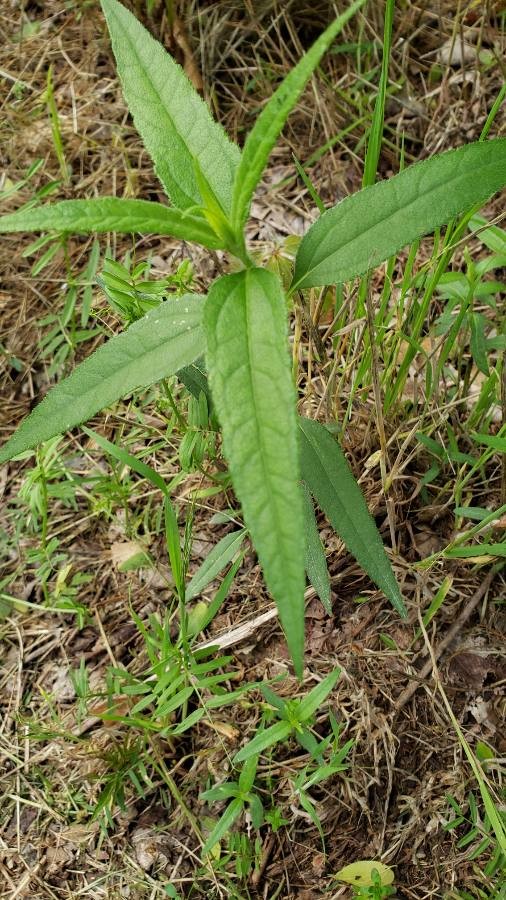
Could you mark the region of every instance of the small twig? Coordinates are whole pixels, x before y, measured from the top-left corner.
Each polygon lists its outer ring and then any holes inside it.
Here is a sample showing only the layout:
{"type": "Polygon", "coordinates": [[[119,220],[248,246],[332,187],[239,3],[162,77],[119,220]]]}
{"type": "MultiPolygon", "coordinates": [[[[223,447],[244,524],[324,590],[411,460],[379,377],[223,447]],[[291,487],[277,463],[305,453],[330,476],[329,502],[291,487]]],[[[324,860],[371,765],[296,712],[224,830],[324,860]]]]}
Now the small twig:
{"type": "MultiPolygon", "coordinates": [[[[465,606],[457,620],[449,630],[442,640],[434,650],[434,659],[437,663],[445,650],[451,643],[461,630],[473,612],[487,592],[496,572],[492,571],[486,577],[478,589],[465,606]]],[[[433,660],[429,657],[421,671],[417,676],[417,681],[410,683],[406,689],[400,695],[396,703],[396,712],[400,711],[409,701],[425,679],[429,676],[433,668],[433,660]]]]}
{"type": "MultiPolygon", "coordinates": [[[[261,626],[266,623],[277,617],[278,613],[276,607],[271,607],[269,610],[216,637],[212,639],[197,643],[196,648],[198,650],[214,647],[221,649],[232,646],[249,638],[252,634],[256,633],[261,626]]],[[[308,588],[304,595],[305,601],[317,595],[313,588],[308,588]]]]}
{"type": "Polygon", "coordinates": [[[275,841],[275,837],[272,833],[267,839],[263,848],[259,866],[253,873],[251,877],[251,884],[254,889],[257,889],[263,876],[272,851],[273,846],[275,841]]]}

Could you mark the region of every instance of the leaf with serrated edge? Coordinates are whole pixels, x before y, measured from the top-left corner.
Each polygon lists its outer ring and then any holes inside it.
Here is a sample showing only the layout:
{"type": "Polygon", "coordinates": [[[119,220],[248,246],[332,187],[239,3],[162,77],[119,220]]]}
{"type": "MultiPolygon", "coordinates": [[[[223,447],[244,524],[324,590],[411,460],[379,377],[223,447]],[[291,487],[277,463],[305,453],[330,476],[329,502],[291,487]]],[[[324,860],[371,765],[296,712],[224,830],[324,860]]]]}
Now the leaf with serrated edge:
{"type": "Polygon", "coordinates": [[[0,217],[0,232],[7,233],[29,231],[50,231],[79,234],[114,232],[119,233],[164,234],[187,240],[192,240],[212,249],[221,248],[223,244],[204,219],[151,201],[105,197],[100,199],[70,200],[17,211],[0,217]]]}
{"type": "Polygon", "coordinates": [[[271,151],[289,115],[311,75],[318,65],[323,55],[346,23],[360,8],[366,0],[356,0],[345,12],[329,25],[299,62],[289,73],[266,104],[246,139],[234,182],[231,221],[233,229],[237,234],[241,231],[247,218],[253,194],[264,169],[271,151]]]}
{"type": "Polygon", "coordinates": [[[286,304],[278,281],[272,273],[259,269],[248,269],[236,274],[223,276],[212,285],[205,304],[204,317],[210,387],[223,433],[224,450],[229,463],[233,482],[265,576],[266,583],[276,602],[296,670],[302,672],[304,629],[304,550],[302,506],[298,476],[299,469],[294,389],[292,384],[287,344],[286,304]]]}
{"type": "Polygon", "coordinates": [[[136,127],[153,161],[157,175],[175,206],[183,209],[202,204],[195,171],[195,158],[208,183],[226,213],[230,211],[233,179],[240,157],[240,150],[230,140],[222,128],[212,117],[207,106],[197,93],[184,71],[128,10],[116,0],[101,0],[110,35],[124,95],[136,127]]]}
{"type": "Polygon", "coordinates": [[[349,467],[341,448],[323,425],[303,417],[299,419],[302,476],[319,505],[325,513],[337,533],[364,570],[383,591],[397,611],[405,617],[406,612],[402,598],[377,528],[369,512],[361,491],[349,467]]]}
{"type": "Polygon", "coordinates": [[[21,424],[9,441],[0,450],[0,464],[24,451],[87,420],[97,412],[137,389],[146,387],[190,364],[202,351],[203,335],[201,326],[203,297],[188,294],[176,299],[168,300],[149,312],[126,331],[111,338],[75,369],[72,374],[52,389],[45,398],[21,424]]]}
{"type": "Polygon", "coordinates": [[[297,253],[292,290],[344,282],[364,273],[395,254],[406,245],[446,223],[475,204],[483,202],[506,184],[506,138],[500,138],[485,142],[477,142],[414,164],[390,179],[365,188],[342,201],[319,218],[303,238],[297,253]]]}

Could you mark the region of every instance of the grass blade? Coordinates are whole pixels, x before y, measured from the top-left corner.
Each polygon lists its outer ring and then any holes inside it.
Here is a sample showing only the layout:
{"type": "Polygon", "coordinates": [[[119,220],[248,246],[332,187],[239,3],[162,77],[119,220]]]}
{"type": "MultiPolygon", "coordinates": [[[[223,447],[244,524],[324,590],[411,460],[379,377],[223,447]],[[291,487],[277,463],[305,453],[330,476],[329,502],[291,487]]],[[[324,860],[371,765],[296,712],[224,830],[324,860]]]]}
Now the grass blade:
{"type": "Polygon", "coordinates": [[[194,599],[197,595],[201,593],[233,559],[240,549],[246,533],[244,529],[240,529],[224,536],[212,549],[203,563],[195,573],[186,588],[185,596],[187,601],[194,599]]]}

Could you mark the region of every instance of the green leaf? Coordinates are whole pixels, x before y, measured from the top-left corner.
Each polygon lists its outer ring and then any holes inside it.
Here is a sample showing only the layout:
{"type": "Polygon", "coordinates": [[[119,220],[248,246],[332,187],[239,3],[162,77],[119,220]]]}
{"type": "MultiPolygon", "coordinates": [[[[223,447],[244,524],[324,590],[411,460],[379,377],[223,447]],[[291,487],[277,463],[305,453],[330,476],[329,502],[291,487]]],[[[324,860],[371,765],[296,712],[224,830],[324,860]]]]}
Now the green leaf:
{"type": "Polygon", "coordinates": [[[292,726],[288,722],[282,721],[274,724],[268,728],[257,733],[254,738],[245,745],[234,757],[234,763],[243,762],[253,756],[261,753],[267,748],[287,739],[293,730],[292,726]]]}
{"type": "Polygon", "coordinates": [[[100,447],[119,461],[124,465],[129,467],[140,475],[148,480],[166,496],[168,492],[167,486],[161,476],[150,466],[135,457],[119,446],[109,441],[102,435],[90,428],[83,427],[83,431],[100,447]]]}
{"type": "Polygon", "coordinates": [[[499,453],[506,454],[506,435],[491,435],[476,433],[468,435],[474,442],[485,445],[499,453]]]}
{"type": "Polygon", "coordinates": [[[94,414],[137,389],[146,387],[186,366],[201,353],[203,338],[201,326],[203,297],[187,294],[179,298],[168,300],[136,322],[126,331],[113,337],[76,368],[71,375],[51,390],[46,397],[21,424],[9,441],[0,449],[0,463],[91,418],[94,414]]]}
{"type": "Polygon", "coordinates": [[[335,686],[341,674],[341,668],[336,668],[311,690],[307,696],[299,703],[299,720],[303,722],[308,720],[316,713],[335,686]]]}
{"type": "Polygon", "coordinates": [[[175,206],[184,209],[201,204],[202,200],[197,181],[195,166],[196,161],[212,191],[226,212],[230,212],[233,180],[240,157],[240,150],[229,139],[219,124],[214,121],[207,106],[195,90],[183,70],[127,9],[116,0],[101,0],[109,31],[125,98],[133,117],[134,123],[153,161],[157,175],[175,206]]]}
{"type": "Polygon", "coordinates": [[[483,202],[506,183],[506,138],[500,138],[486,142],[477,142],[412,165],[394,177],[366,188],[345,199],[322,215],[308,231],[298,248],[292,290],[344,282],[364,273],[396,253],[403,247],[476,204],[483,202]]]}
{"type": "Polygon", "coordinates": [[[205,396],[207,401],[208,409],[211,409],[211,398],[207,376],[205,370],[204,363],[198,361],[184,368],[177,373],[178,378],[185,386],[190,393],[198,400],[202,392],[205,396]]]}
{"type": "Polygon", "coordinates": [[[491,544],[487,543],[483,543],[472,546],[463,546],[449,549],[443,553],[446,558],[474,558],[486,556],[506,557],[506,541],[504,542],[491,544]]]}
{"type": "Polygon", "coordinates": [[[373,872],[376,871],[381,879],[381,885],[385,886],[393,884],[394,878],[394,872],[390,867],[380,862],[372,860],[358,861],[347,866],[341,869],[334,877],[339,880],[357,886],[373,886],[373,872]]]}
{"type": "Polygon", "coordinates": [[[471,313],[469,317],[471,329],[470,348],[473,359],[478,369],[487,376],[490,374],[487,356],[487,350],[485,328],[487,321],[485,317],[478,313],[471,313]]]}
{"type": "Polygon", "coordinates": [[[264,808],[260,796],[254,793],[249,795],[249,804],[252,824],[254,828],[259,829],[264,822],[264,808]]]}
{"type": "Polygon", "coordinates": [[[278,281],[269,271],[258,269],[249,269],[219,279],[212,285],[204,308],[204,324],[206,333],[210,387],[223,433],[224,450],[229,463],[234,486],[263,569],[267,585],[275,600],[297,673],[302,671],[304,631],[304,554],[302,506],[298,476],[299,467],[294,393],[287,347],[286,305],[278,281]]]}
{"type": "Polygon", "coordinates": [[[394,607],[402,616],[406,615],[405,607],[378,530],[369,512],[361,491],[349,467],[341,448],[324,426],[314,421],[301,417],[299,421],[301,436],[301,460],[302,476],[316,500],[347,547],[370,577],[383,591],[394,607]]]}
{"type": "Polygon", "coordinates": [[[245,762],[240,773],[238,782],[241,792],[246,793],[252,790],[254,784],[258,762],[258,757],[252,756],[249,760],[245,762]]]}
{"type": "Polygon", "coordinates": [[[154,202],[140,200],[105,197],[100,199],[72,200],[25,209],[0,217],[0,232],[49,231],[86,234],[112,232],[121,233],[164,234],[199,243],[211,249],[221,248],[223,244],[204,219],[154,202]]]}
{"type": "Polygon", "coordinates": [[[240,549],[246,533],[244,528],[226,535],[213,547],[203,563],[194,574],[186,589],[185,594],[186,600],[191,600],[201,593],[233,559],[240,549]]]}
{"type": "Polygon", "coordinates": [[[244,551],[242,551],[225,576],[213,599],[206,607],[206,611],[200,619],[198,629],[191,633],[192,637],[196,637],[199,633],[205,629],[215,617],[227,596],[234,578],[241,564],[244,557],[244,551]]]}
{"type": "Polygon", "coordinates": [[[239,798],[235,798],[228,806],[207,840],[202,850],[203,855],[209,853],[212,849],[229,831],[233,823],[239,816],[243,809],[243,800],[239,798]]]}
{"type": "Polygon", "coordinates": [[[306,571],[309,580],[326,610],[331,616],[332,612],[330,590],[330,582],[325,553],[318,531],[313,503],[307,487],[303,482],[302,487],[305,525],[306,549],[306,571]]]}
{"type": "Polygon", "coordinates": [[[299,62],[289,73],[266,104],[246,139],[234,182],[231,221],[232,227],[237,235],[241,232],[248,215],[253,194],[272,150],[289,114],[295,105],[308,80],[318,65],[323,55],[346,23],[363,4],[366,0],[356,0],[345,12],[329,25],[299,62]]]}

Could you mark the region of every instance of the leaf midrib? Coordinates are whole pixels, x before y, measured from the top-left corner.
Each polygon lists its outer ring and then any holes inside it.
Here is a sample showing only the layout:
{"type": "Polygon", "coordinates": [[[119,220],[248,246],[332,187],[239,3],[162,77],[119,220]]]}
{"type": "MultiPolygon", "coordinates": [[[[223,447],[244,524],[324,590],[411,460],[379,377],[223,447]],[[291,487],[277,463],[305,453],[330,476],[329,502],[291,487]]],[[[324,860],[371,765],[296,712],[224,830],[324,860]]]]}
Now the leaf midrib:
{"type": "MultiPolygon", "coordinates": [[[[329,261],[335,254],[340,253],[356,240],[365,236],[380,225],[387,227],[389,222],[398,214],[405,211],[418,204],[419,200],[419,195],[408,203],[398,208],[386,218],[382,218],[378,213],[378,218],[365,230],[360,231],[340,244],[338,248],[319,260],[312,268],[307,270],[301,278],[292,286],[291,291],[296,290],[302,282],[322,265],[329,261]]],[[[379,194],[385,187],[391,183],[392,179],[386,179],[345,198],[338,204],[325,212],[316,222],[321,223],[327,215],[335,214],[341,205],[350,202],[359,195],[364,196],[368,193],[373,190],[379,194]]],[[[469,177],[469,172],[464,174],[460,174],[454,178],[444,179],[424,195],[424,199],[431,196],[434,192],[438,191],[445,185],[453,184],[460,178],[465,178],[469,177]]],[[[431,231],[434,226],[429,225],[427,228],[418,233],[417,237],[423,236],[423,234],[431,231]]],[[[495,168],[497,161],[492,161],[483,166],[483,168],[495,168]]],[[[341,222],[336,222],[332,230],[328,232],[326,236],[330,239],[333,229],[340,227],[341,222]]],[[[362,270],[352,277],[362,274],[366,270],[362,270]]],[[[429,163],[438,156],[436,156],[425,162],[429,163]]],[[[407,168],[406,172],[411,171],[407,168]]]]}
{"type": "MultiPolygon", "coordinates": [[[[136,51],[136,47],[127,30],[119,19],[121,27],[126,38],[131,56],[136,58],[143,78],[150,87],[158,102],[158,112],[163,111],[164,120],[169,123],[175,131],[178,137],[183,143],[189,158],[196,158],[198,161],[201,157],[200,154],[196,156],[190,149],[185,137],[180,131],[167,109],[161,94],[150,77],[149,71],[145,68],[136,51]]],[[[190,205],[197,205],[203,201],[198,188],[195,184],[198,195],[197,199],[188,195],[178,179],[171,176],[172,181],[176,183],[179,190],[188,200],[190,205]]],[[[182,70],[185,77],[187,78],[186,73],[182,70]]],[[[175,66],[178,64],[173,61],[175,66]]]]}
{"type": "MultiPolygon", "coordinates": [[[[283,535],[283,544],[284,542],[284,535],[283,530],[279,528],[280,520],[276,493],[272,489],[270,473],[267,478],[268,471],[265,464],[265,443],[257,414],[257,407],[256,398],[258,393],[254,377],[255,368],[252,364],[252,359],[254,355],[252,352],[252,341],[253,331],[250,320],[250,292],[248,286],[249,272],[246,270],[245,281],[246,329],[248,360],[248,369],[251,391],[253,398],[255,428],[258,438],[258,442],[261,446],[260,459],[265,483],[269,485],[272,495],[275,499],[274,507],[275,511],[274,517],[276,521],[276,530],[279,535],[283,535]]],[[[262,286],[260,286],[265,299],[265,293],[262,286]]]]}

